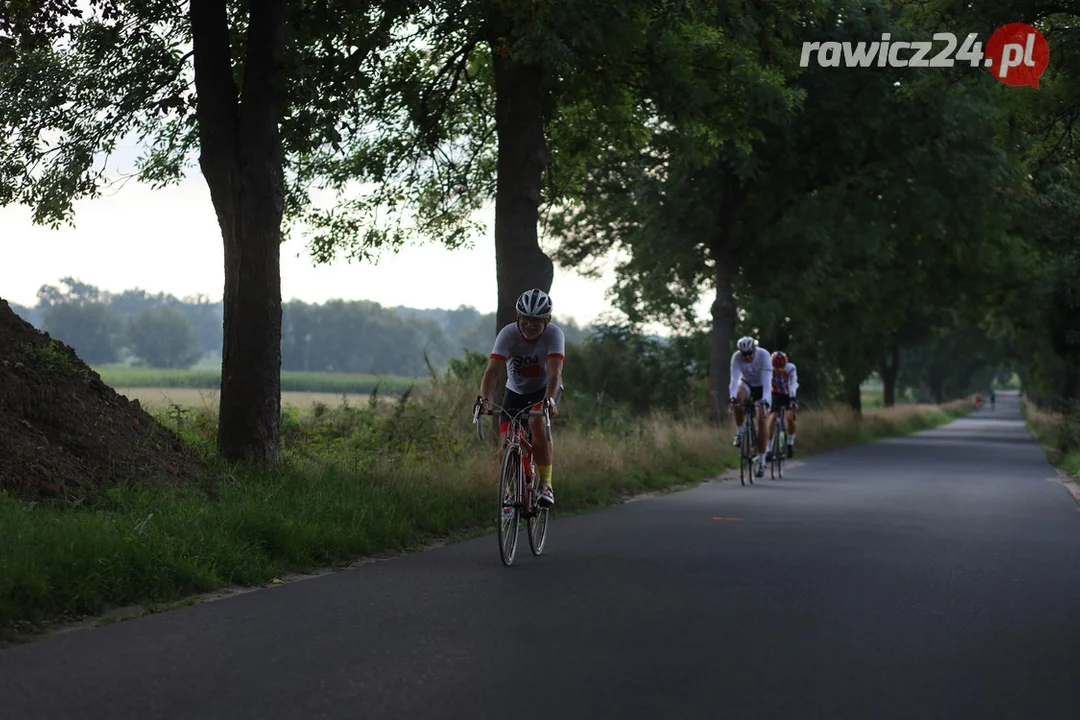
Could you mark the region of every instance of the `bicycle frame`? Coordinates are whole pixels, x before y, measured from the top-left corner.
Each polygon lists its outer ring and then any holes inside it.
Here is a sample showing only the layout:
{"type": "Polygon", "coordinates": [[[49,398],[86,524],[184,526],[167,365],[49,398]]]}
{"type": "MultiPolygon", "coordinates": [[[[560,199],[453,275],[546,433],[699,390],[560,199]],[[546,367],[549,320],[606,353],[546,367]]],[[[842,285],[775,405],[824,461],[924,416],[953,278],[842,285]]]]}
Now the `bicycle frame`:
{"type": "Polygon", "coordinates": [[[786,405],[788,406],[771,408],[771,412],[776,414],[777,418],[769,445],[768,449],[775,453],[779,447],[780,441],[780,433],[787,433],[786,424],[786,416],[788,412],[795,413],[791,405],[786,405]]]}
{"type": "Polygon", "coordinates": [[[770,478],[775,479],[783,477],[784,454],[783,441],[786,437],[786,422],[787,406],[781,406],[771,410],[777,415],[771,436],[768,440],[768,451],[767,455],[771,455],[770,472],[770,478]]]}
{"type": "MultiPolygon", "coordinates": [[[[502,407],[491,405],[511,418],[505,437],[505,443],[501,451],[497,532],[502,563],[509,568],[516,554],[518,533],[521,520],[525,520],[530,548],[535,557],[542,554],[546,540],[549,515],[548,509],[539,507],[534,469],[532,437],[524,418],[543,415],[545,436],[550,441],[550,405],[545,402],[539,411],[532,409],[538,405],[533,404],[512,414],[502,407]],[[514,469],[514,463],[521,464],[514,469]]],[[[482,415],[494,414],[494,410],[484,411],[484,399],[478,396],[473,409],[473,419],[480,440],[484,439],[482,415]]]]}
{"type": "MultiPolygon", "coordinates": [[[[506,443],[502,450],[504,458],[506,452],[516,449],[520,464],[520,477],[524,478],[524,483],[518,485],[518,496],[514,500],[521,510],[523,518],[527,519],[535,516],[534,489],[532,468],[533,448],[530,431],[523,417],[543,416],[545,436],[550,443],[551,437],[549,407],[544,403],[541,411],[531,409],[542,403],[538,403],[511,414],[510,425],[506,434],[506,443]]],[[[496,409],[501,412],[506,408],[490,402],[494,410],[483,412],[483,401],[478,397],[473,410],[473,422],[477,427],[479,439],[484,440],[483,423],[479,420],[482,415],[493,415],[496,409]]]]}
{"type": "Polygon", "coordinates": [[[758,433],[757,420],[757,409],[759,406],[758,402],[749,400],[743,404],[744,421],[743,419],[744,433],[744,437],[750,437],[752,441],[751,448],[756,450],[756,442],[758,433]]]}
{"type": "MultiPolygon", "coordinates": [[[[741,404],[744,416],[742,424],[742,441],[740,445],[740,481],[745,487],[747,479],[753,485],[753,464],[752,459],[757,451],[758,437],[758,426],[757,409],[763,405],[761,400],[753,400],[749,384],[743,378],[740,383],[747,388],[747,397],[741,404]]],[[[738,407],[740,403],[734,403],[733,407],[738,407]]]]}
{"type": "MultiPolygon", "coordinates": [[[[747,398],[742,404],[742,408],[744,412],[744,421],[743,419],[744,432],[748,432],[752,429],[755,437],[757,434],[757,409],[762,406],[763,400],[753,400],[750,386],[744,379],[740,379],[740,384],[746,388],[747,392],[747,398]]],[[[767,420],[767,414],[765,419],[767,420]]]]}

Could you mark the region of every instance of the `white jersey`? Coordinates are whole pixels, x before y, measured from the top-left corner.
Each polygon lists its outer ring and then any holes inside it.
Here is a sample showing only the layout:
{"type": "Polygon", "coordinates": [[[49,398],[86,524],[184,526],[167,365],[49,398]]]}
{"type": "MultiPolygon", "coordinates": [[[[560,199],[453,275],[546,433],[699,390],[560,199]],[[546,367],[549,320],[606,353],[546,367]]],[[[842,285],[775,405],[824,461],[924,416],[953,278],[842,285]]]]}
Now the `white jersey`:
{"type": "Polygon", "coordinates": [[[506,388],[520,394],[527,394],[545,389],[547,385],[547,360],[552,357],[565,359],[565,342],[563,330],[549,323],[543,333],[535,340],[529,341],[522,337],[516,322],[506,325],[497,336],[490,357],[505,361],[507,372],[506,388]]]}
{"type": "Polygon", "coordinates": [[[736,350],[731,359],[731,379],[729,391],[729,397],[736,397],[740,379],[744,380],[750,387],[762,387],[762,400],[771,405],[772,397],[772,369],[771,356],[769,352],[759,347],[749,362],[743,361],[741,353],[736,350]]]}
{"type": "Polygon", "coordinates": [[[789,361],[783,369],[773,369],[772,382],[772,389],[773,393],[788,395],[791,399],[795,399],[798,386],[796,365],[789,361]]]}

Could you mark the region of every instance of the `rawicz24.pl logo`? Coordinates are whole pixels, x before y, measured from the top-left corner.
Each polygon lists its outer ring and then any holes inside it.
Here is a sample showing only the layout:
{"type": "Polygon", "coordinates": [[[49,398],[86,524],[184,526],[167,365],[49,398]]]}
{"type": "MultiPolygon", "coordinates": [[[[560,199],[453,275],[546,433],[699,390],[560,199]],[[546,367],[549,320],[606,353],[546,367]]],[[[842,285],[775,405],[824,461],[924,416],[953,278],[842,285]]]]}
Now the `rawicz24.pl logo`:
{"type": "Polygon", "coordinates": [[[976,33],[969,34],[958,50],[956,36],[951,32],[935,33],[932,41],[890,41],[890,33],[884,33],[879,41],[853,43],[832,41],[803,43],[800,63],[801,67],[809,67],[812,56],[820,67],[953,67],[957,61],[968,62],[971,67],[985,66],[1001,83],[1014,86],[1027,85],[1037,88],[1039,79],[1049,63],[1049,45],[1039,30],[1030,25],[1022,23],[1010,23],[995,30],[987,40],[985,53],[976,33]],[[945,47],[930,57],[934,42],[945,42],[945,47]]]}

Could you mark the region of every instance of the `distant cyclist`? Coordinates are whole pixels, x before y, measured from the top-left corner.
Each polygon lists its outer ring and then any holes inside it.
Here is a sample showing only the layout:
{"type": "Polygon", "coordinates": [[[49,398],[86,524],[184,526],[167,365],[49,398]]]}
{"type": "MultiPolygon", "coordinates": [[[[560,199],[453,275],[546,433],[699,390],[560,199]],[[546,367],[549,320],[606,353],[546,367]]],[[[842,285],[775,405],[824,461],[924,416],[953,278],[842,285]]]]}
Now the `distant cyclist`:
{"type": "Polygon", "coordinates": [[[767,410],[772,400],[772,378],[773,370],[769,352],[757,346],[757,341],[750,337],[742,337],[737,344],[738,349],[731,358],[731,379],[729,392],[737,427],[737,432],[733,445],[740,446],[743,438],[744,405],[748,396],[753,402],[761,404],[756,410],[759,467],[756,473],[757,477],[763,477],[765,473],[767,440],[765,416],[762,406],[767,410]]]}
{"type": "Polygon", "coordinates": [[[793,447],[795,439],[797,402],[796,395],[798,386],[796,365],[790,362],[786,354],[781,351],[772,352],[771,359],[773,369],[772,378],[772,410],[769,416],[768,427],[768,449],[767,460],[772,460],[772,437],[775,431],[777,419],[777,413],[787,410],[786,421],[786,431],[787,435],[786,452],[788,458],[792,458],[794,452],[793,447]]]}
{"type": "Polygon", "coordinates": [[[996,403],[996,394],[994,389],[991,389],[990,394],[990,398],[991,410],[993,411],[995,407],[996,403]]]}
{"type": "MultiPolygon", "coordinates": [[[[501,365],[505,365],[507,374],[506,389],[500,426],[500,437],[504,446],[512,415],[528,407],[540,410],[544,403],[549,404],[551,418],[558,417],[557,401],[562,384],[562,370],[565,358],[565,342],[563,330],[551,323],[552,303],[548,295],[540,289],[532,289],[522,294],[516,304],[517,320],[501,329],[497,337],[481,382],[480,393],[487,411],[501,365]]],[[[539,505],[546,507],[554,506],[554,496],[551,487],[553,460],[553,444],[546,439],[542,417],[529,417],[533,452],[540,478],[539,505]]]]}

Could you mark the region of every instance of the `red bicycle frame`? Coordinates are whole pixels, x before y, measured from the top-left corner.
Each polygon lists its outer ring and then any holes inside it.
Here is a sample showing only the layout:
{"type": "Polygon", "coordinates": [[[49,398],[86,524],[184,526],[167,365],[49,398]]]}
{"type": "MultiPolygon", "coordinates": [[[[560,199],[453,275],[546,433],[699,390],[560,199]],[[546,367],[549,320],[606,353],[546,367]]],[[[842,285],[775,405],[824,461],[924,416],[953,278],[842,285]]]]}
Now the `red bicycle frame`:
{"type": "MultiPolygon", "coordinates": [[[[520,448],[519,459],[521,466],[521,476],[524,480],[522,488],[522,502],[523,506],[522,517],[527,518],[534,516],[532,503],[533,481],[531,468],[532,454],[533,449],[525,427],[523,423],[517,425],[517,440],[520,448]]],[[[537,410],[542,409],[542,404],[537,403],[530,409],[537,410]]]]}
{"type": "MultiPolygon", "coordinates": [[[[524,479],[522,490],[522,517],[529,518],[534,516],[532,498],[532,494],[534,489],[531,468],[533,453],[533,447],[528,437],[528,432],[525,423],[521,421],[520,417],[522,413],[529,417],[536,415],[544,416],[546,422],[551,423],[547,418],[546,409],[543,403],[535,403],[529,409],[528,414],[524,411],[513,418],[508,429],[508,433],[516,431],[516,443],[520,449],[519,456],[520,464],[520,477],[524,479]]],[[[482,410],[482,398],[478,397],[473,410],[473,421],[477,426],[478,436],[483,439],[483,426],[479,421],[480,415],[493,415],[495,410],[482,410]]],[[[545,433],[550,433],[550,424],[545,426],[545,433]]]]}

